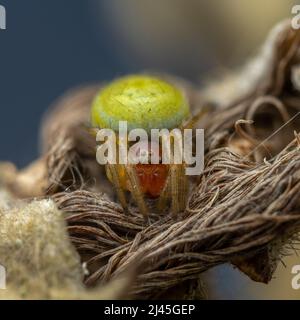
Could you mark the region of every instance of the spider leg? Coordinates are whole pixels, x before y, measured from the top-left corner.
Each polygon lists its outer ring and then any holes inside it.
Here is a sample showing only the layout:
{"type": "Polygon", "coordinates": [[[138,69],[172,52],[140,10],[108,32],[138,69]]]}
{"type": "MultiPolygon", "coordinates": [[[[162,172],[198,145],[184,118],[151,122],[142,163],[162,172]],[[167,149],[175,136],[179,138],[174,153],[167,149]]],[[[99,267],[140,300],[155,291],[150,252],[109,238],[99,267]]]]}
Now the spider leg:
{"type": "Polygon", "coordinates": [[[171,192],[171,210],[174,216],[177,216],[177,214],[185,209],[187,197],[187,186],[188,188],[187,178],[185,174],[185,168],[184,164],[178,165],[180,164],[172,164],[170,170],[171,192]]]}
{"type": "Polygon", "coordinates": [[[164,187],[160,196],[159,197],[157,205],[157,208],[160,213],[164,211],[167,205],[170,198],[170,174],[167,179],[164,187]]]}
{"type": "Polygon", "coordinates": [[[125,213],[128,213],[128,205],[126,199],[125,193],[121,186],[120,177],[119,179],[118,165],[116,164],[107,164],[106,167],[105,167],[108,173],[111,177],[117,193],[117,196],[125,213]]]}
{"type": "Polygon", "coordinates": [[[134,168],[132,165],[126,165],[125,167],[126,173],[128,177],[131,188],[131,192],[134,199],[140,211],[144,217],[146,220],[148,216],[148,209],[144,200],[144,196],[142,192],[141,191],[140,184],[134,168]]]}
{"type": "Polygon", "coordinates": [[[180,174],[179,173],[179,166],[174,164],[172,164],[170,168],[170,173],[171,193],[171,210],[174,216],[176,217],[180,210],[179,209],[179,179],[178,179],[180,174]]]}
{"type": "Polygon", "coordinates": [[[208,106],[203,106],[196,114],[189,119],[182,125],[181,125],[180,129],[190,129],[194,128],[194,127],[200,119],[208,113],[212,108],[208,106]]]}
{"type": "Polygon", "coordinates": [[[179,184],[179,188],[180,198],[179,203],[180,211],[184,211],[186,207],[188,194],[188,187],[189,189],[188,180],[185,170],[186,168],[185,164],[181,164],[183,165],[180,165],[180,169],[179,184]]]}

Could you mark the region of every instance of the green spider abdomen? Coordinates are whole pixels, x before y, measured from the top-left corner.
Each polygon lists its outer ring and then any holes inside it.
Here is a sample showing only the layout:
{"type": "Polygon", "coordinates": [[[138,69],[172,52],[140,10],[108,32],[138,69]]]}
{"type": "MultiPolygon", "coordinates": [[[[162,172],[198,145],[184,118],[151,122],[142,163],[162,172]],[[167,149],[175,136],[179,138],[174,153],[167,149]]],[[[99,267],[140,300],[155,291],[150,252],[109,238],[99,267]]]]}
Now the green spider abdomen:
{"type": "Polygon", "coordinates": [[[169,83],[153,77],[142,75],[133,75],[118,79],[102,89],[93,102],[91,119],[93,127],[102,128],[109,128],[115,131],[119,130],[119,121],[127,121],[128,130],[139,128],[145,129],[148,133],[152,129],[170,129],[178,127],[190,114],[188,103],[181,91],[169,83]]]}

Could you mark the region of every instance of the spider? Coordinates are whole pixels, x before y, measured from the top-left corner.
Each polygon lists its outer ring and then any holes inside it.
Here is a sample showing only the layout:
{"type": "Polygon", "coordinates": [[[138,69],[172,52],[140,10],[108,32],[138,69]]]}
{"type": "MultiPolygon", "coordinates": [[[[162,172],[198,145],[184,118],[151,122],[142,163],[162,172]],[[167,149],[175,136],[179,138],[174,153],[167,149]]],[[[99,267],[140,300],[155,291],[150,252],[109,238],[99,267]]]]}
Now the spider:
{"type": "MultiPolygon", "coordinates": [[[[191,128],[196,118],[200,117],[200,113],[192,118],[187,100],[180,90],[171,84],[155,77],[144,75],[132,75],[119,78],[100,90],[94,100],[91,110],[91,124],[95,134],[100,128],[108,128],[117,133],[117,143],[120,138],[119,129],[119,121],[127,121],[128,129],[142,128],[148,132],[152,129],[170,129],[178,128],[182,130],[186,128],[191,128]]],[[[134,148],[148,157],[154,154],[159,157],[160,161],[156,164],[139,163],[135,164],[105,164],[106,175],[110,182],[114,185],[118,199],[125,212],[128,212],[127,192],[130,192],[134,201],[145,218],[149,215],[149,209],[144,198],[157,199],[156,205],[159,212],[163,212],[167,207],[171,206],[171,212],[175,215],[184,210],[186,205],[189,186],[185,170],[186,164],[165,164],[161,162],[161,145],[149,144],[141,140],[136,143],[134,148]]],[[[129,146],[133,145],[129,141],[129,146]]]]}

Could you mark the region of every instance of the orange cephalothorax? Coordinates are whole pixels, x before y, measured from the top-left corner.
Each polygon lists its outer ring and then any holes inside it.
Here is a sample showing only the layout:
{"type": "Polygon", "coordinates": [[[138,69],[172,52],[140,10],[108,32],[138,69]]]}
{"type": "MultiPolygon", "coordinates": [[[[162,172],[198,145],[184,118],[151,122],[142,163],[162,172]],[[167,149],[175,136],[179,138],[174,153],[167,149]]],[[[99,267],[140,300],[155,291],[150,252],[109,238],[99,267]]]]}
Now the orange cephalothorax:
{"type": "Polygon", "coordinates": [[[142,191],[144,193],[154,198],[158,197],[161,193],[165,185],[168,174],[169,169],[169,165],[159,164],[139,164],[135,166],[135,167],[142,191]]]}
{"type": "Polygon", "coordinates": [[[161,153],[159,143],[150,142],[141,140],[133,146],[131,148],[131,155],[134,159],[140,162],[134,166],[139,182],[142,192],[143,193],[151,197],[155,198],[159,196],[166,182],[169,166],[159,163],[161,157],[161,153]],[[150,164],[152,156],[156,157],[158,163],[150,164]]]}
{"type": "MultiPolygon", "coordinates": [[[[148,141],[141,141],[131,146],[131,155],[138,163],[132,166],[134,169],[139,182],[139,185],[143,194],[147,195],[153,198],[159,197],[165,185],[168,175],[169,169],[169,165],[163,164],[150,164],[151,155],[155,155],[160,160],[160,153],[159,144],[152,143],[151,145],[148,141]]],[[[120,186],[125,190],[132,191],[130,182],[129,178],[126,174],[124,166],[118,166],[118,174],[120,178],[120,186]]]]}
{"type": "MultiPolygon", "coordinates": [[[[152,198],[159,197],[166,183],[169,171],[169,165],[161,164],[138,164],[133,166],[139,181],[139,185],[143,194],[147,195],[152,198]]],[[[126,174],[124,166],[117,166],[118,176],[119,174],[120,184],[121,188],[128,191],[132,191],[130,182],[129,178],[126,174]]],[[[109,180],[112,181],[112,177],[109,173],[108,176],[109,180]]]]}

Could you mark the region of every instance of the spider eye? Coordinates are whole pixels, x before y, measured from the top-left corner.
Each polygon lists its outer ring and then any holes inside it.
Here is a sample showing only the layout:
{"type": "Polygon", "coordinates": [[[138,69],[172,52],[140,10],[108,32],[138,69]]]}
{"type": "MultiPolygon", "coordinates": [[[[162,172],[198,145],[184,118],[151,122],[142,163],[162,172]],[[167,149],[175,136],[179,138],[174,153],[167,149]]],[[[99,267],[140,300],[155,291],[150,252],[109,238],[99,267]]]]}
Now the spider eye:
{"type": "Polygon", "coordinates": [[[147,141],[139,141],[139,142],[135,144],[131,147],[129,151],[129,155],[130,159],[134,159],[134,162],[137,163],[146,164],[150,164],[153,157],[157,158],[159,162],[160,157],[159,144],[152,143],[152,144],[147,141]]]}

